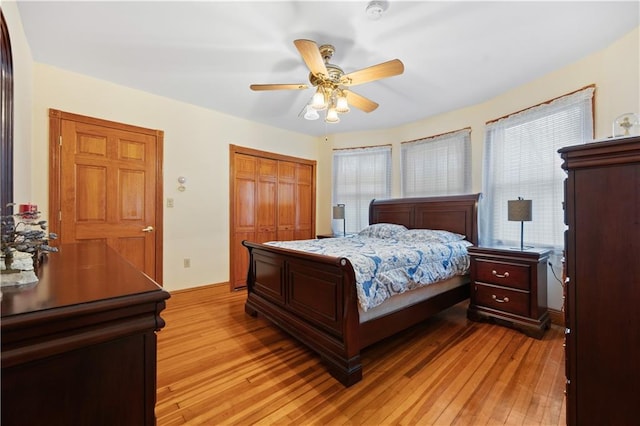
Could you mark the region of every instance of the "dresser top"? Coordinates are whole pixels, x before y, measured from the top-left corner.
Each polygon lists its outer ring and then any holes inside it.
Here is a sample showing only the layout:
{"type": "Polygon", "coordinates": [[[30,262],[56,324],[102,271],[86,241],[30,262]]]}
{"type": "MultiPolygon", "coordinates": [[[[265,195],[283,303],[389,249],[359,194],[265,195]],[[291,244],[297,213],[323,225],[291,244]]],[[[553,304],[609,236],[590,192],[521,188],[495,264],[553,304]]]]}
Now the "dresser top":
{"type": "Polygon", "coordinates": [[[43,314],[48,311],[77,309],[92,304],[135,298],[142,295],[146,299],[156,298],[160,301],[169,298],[169,294],[151,279],[128,262],[115,251],[102,243],[79,243],[62,245],[59,252],[49,254],[38,270],[39,281],[35,284],[19,287],[2,287],[1,316],[3,320],[19,314],[43,314]]]}
{"type": "Polygon", "coordinates": [[[541,259],[548,257],[551,254],[552,250],[545,248],[531,247],[533,248],[526,248],[522,251],[519,247],[495,245],[493,246],[471,246],[467,249],[470,255],[478,255],[500,257],[530,258],[541,259]]]}
{"type": "Polygon", "coordinates": [[[595,167],[608,166],[618,164],[631,164],[640,162],[640,136],[632,136],[634,137],[614,138],[605,140],[570,146],[558,150],[564,161],[562,165],[563,169],[568,170],[589,167],[595,167]]]}
{"type": "Polygon", "coordinates": [[[573,145],[561,148],[559,151],[561,153],[573,151],[577,150],[607,148],[623,147],[629,144],[640,143],[640,136],[630,136],[626,137],[622,137],[602,139],[594,140],[581,144],[573,145]]]}

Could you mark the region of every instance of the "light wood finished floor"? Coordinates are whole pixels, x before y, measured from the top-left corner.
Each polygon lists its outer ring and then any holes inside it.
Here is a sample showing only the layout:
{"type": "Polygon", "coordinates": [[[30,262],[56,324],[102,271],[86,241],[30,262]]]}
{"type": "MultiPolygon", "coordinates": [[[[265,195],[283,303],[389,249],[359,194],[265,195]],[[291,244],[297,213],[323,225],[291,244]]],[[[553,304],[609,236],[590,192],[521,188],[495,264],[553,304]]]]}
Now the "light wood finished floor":
{"type": "Polygon", "coordinates": [[[329,424],[369,425],[406,424],[429,425],[565,425],[563,339],[561,328],[553,326],[541,341],[530,338],[516,331],[495,325],[471,322],[466,319],[466,303],[460,304],[409,330],[363,350],[363,380],[346,389],[327,373],[318,356],[300,345],[262,318],[252,318],[244,313],[245,291],[231,292],[225,284],[172,294],[162,315],[168,325],[158,333],[157,425],[289,424],[294,425],[329,424]]]}

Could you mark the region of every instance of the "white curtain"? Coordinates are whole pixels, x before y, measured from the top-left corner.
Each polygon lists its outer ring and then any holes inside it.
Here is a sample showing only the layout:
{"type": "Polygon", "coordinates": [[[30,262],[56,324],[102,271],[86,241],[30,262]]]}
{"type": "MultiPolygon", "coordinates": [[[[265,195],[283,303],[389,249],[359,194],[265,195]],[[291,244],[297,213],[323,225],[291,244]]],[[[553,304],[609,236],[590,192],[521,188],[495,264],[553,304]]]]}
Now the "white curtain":
{"type": "Polygon", "coordinates": [[[561,166],[562,161],[557,151],[561,147],[585,143],[593,139],[593,115],[592,103],[594,88],[590,87],[575,93],[558,98],[546,104],[530,108],[487,125],[484,145],[483,168],[483,194],[480,204],[480,243],[485,244],[498,244],[520,247],[521,223],[507,221],[507,201],[520,197],[532,200],[532,222],[524,222],[524,245],[562,249],[564,245],[563,233],[565,229],[563,208],[564,194],[563,183],[566,176],[561,166]]]}
{"type": "MultiPolygon", "coordinates": [[[[332,201],[333,205],[340,204],[345,204],[345,223],[347,232],[357,232],[368,225],[368,217],[369,205],[372,199],[380,199],[389,198],[391,194],[391,146],[381,146],[377,147],[337,150],[333,154],[333,186],[332,201]]],[[[342,223],[337,224],[333,223],[333,228],[335,233],[342,233],[342,223]]]]}
{"type": "Polygon", "coordinates": [[[471,192],[471,150],[470,129],[465,129],[454,132],[409,142],[401,143],[401,184],[403,197],[450,195],[465,194],[471,192]]]}

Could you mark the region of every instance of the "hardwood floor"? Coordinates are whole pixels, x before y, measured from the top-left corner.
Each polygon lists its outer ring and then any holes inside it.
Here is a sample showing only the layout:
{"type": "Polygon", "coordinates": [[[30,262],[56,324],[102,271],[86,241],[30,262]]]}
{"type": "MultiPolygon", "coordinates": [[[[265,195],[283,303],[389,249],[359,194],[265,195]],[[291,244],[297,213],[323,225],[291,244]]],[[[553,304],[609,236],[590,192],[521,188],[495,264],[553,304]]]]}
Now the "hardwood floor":
{"type": "Polygon", "coordinates": [[[229,285],[217,285],[173,294],[161,316],[166,320],[166,327],[158,333],[157,425],[289,424],[293,425],[322,424],[376,425],[381,424],[452,425],[565,425],[563,337],[562,329],[553,325],[540,342],[513,330],[495,325],[471,322],[466,319],[466,302],[455,306],[426,322],[363,350],[363,380],[349,388],[345,388],[327,373],[318,356],[302,346],[262,318],[252,318],[244,313],[245,291],[229,292],[229,285]]]}

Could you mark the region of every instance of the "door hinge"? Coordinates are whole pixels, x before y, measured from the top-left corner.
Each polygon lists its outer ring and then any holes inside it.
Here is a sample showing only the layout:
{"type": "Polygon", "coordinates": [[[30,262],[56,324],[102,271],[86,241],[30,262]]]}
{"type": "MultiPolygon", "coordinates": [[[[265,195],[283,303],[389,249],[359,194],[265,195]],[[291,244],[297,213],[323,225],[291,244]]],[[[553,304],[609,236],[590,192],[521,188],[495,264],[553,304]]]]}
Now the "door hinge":
{"type": "Polygon", "coordinates": [[[62,217],[61,211],[59,211],[59,221],[61,221],[62,217]]]}
{"type": "Polygon", "coordinates": [[[62,137],[60,134],[59,139],[59,146],[62,146],[62,137]]]}

